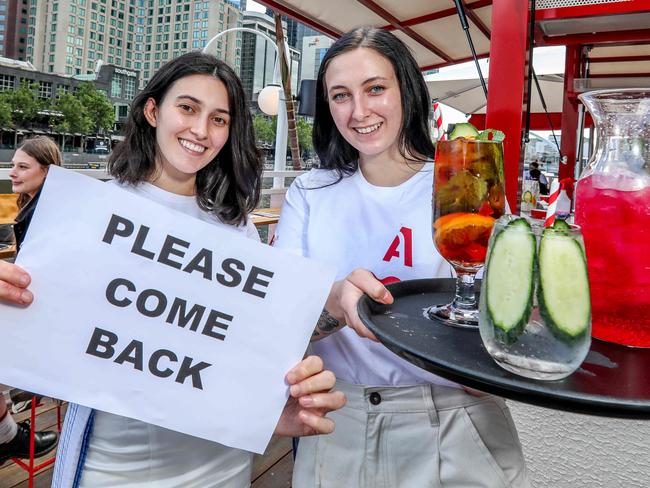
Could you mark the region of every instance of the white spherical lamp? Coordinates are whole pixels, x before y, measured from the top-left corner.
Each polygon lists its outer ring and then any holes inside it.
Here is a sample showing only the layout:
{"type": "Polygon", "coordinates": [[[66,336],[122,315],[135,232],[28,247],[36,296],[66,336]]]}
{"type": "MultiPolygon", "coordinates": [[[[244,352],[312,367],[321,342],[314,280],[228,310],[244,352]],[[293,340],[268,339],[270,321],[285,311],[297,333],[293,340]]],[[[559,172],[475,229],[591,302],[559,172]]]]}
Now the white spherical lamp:
{"type": "Polygon", "coordinates": [[[260,109],[266,114],[272,116],[277,115],[279,110],[280,86],[276,84],[270,84],[263,88],[258,95],[257,102],[260,109]]]}

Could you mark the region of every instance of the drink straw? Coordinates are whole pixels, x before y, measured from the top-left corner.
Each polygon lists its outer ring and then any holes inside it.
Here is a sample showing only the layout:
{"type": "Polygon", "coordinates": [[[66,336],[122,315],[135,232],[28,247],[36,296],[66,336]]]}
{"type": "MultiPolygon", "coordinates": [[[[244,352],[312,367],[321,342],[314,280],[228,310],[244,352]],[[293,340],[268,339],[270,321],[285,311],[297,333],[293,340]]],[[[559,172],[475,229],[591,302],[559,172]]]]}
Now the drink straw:
{"type": "Polygon", "coordinates": [[[560,191],[560,187],[558,179],[556,177],[551,184],[550,190],[549,201],[545,218],[544,227],[549,227],[553,225],[555,220],[556,215],[557,201],[560,191]]]}

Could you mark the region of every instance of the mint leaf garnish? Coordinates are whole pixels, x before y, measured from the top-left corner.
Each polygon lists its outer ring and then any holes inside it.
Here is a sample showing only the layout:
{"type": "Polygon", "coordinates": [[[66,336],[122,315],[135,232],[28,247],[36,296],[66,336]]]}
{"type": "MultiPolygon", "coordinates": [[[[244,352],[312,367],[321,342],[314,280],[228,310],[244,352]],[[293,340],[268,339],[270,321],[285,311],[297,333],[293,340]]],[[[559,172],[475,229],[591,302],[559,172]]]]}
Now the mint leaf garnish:
{"type": "Polygon", "coordinates": [[[479,133],[477,140],[482,141],[502,142],[505,138],[505,134],[501,131],[493,129],[485,129],[479,133]]]}

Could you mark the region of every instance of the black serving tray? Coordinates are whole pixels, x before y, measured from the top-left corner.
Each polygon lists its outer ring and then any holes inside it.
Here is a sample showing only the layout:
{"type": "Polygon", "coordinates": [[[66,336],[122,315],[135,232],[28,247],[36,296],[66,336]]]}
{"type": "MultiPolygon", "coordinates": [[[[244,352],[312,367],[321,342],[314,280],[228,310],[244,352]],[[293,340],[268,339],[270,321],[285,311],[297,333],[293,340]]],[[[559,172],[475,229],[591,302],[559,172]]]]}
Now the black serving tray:
{"type": "Polygon", "coordinates": [[[455,279],[422,279],[394,283],[387,286],[396,301],[391,305],[378,304],[365,295],[359,302],[358,309],[362,321],[388,348],[411,363],[440,376],[467,386],[515,400],[550,408],[588,414],[612,417],[650,419],[650,349],[630,348],[593,339],[588,355],[578,370],[565,379],[552,381],[533,380],[510,373],[499,366],[491,358],[483,345],[478,329],[467,329],[451,327],[425,317],[423,311],[431,305],[451,302],[455,288],[455,279]]]}

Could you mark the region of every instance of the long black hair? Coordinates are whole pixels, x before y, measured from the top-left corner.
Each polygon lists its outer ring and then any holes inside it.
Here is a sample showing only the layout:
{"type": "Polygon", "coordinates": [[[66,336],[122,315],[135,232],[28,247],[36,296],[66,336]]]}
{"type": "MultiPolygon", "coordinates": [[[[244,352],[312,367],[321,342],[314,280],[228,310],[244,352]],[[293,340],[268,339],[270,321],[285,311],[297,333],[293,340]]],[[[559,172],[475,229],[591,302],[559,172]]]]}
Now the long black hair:
{"type": "Polygon", "coordinates": [[[145,105],[151,97],[158,107],[173,83],[187,76],[202,74],[212,76],[224,83],[228,94],[230,118],[230,130],[227,142],[211,162],[198,172],[196,178],[196,188],[197,202],[202,209],[213,212],[223,223],[244,224],[248,213],[256,207],[260,197],[263,162],[263,158],[256,144],[251,115],[242,84],[235,72],[224,62],[211,55],[198,52],[191,52],[178,57],[162,66],[133,101],[125,128],[125,139],[114,150],[108,162],[108,168],[111,175],[122,182],[137,184],[155,177],[157,148],[155,128],[148,123],[144,114],[145,105]]]}
{"type": "Polygon", "coordinates": [[[330,63],[335,57],[358,48],[368,48],[374,50],[389,60],[393,67],[400,90],[403,117],[399,137],[399,152],[407,160],[423,161],[433,157],[435,150],[430,137],[429,123],[430,99],[426,84],[415,60],[408,47],[395,36],[386,30],[370,27],[360,27],[344,34],[328,50],[320,66],[316,87],[316,101],[313,134],[314,147],[321,161],[320,167],[338,171],[339,179],[357,171],[359,152],[346,141],[337,128],[330,113],[325,76],[330,63]]]}

